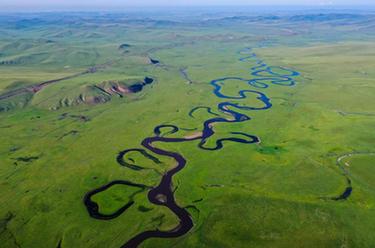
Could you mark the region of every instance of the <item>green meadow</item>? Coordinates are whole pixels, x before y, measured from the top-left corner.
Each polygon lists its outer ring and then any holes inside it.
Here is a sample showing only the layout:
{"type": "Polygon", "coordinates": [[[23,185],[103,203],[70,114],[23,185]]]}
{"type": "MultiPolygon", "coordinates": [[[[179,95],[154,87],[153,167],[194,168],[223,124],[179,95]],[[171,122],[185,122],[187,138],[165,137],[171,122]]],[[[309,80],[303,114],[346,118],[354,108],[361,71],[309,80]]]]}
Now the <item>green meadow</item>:
{"type": "MultiPolygon", "coordinates": [[[[171,239],[151,238],[142,243],[141,247],[340,247],[375,247],[375,70],[374,15],[333,16],[327,19],[313,19],[311,15],[283,16],[279,19],[219,17],[213,21],[187,20],[176,15],[170,22],[143,14],[134,19],[121,14],[58,13],[20,16],[10,14],[0,14],[0,247],[8,248],[19,247],[119,247],[139,233],[148,230],[170,230],[179,225],[179,220],[168,208],[153,204],[147,198],[148,190],[117,185],[92,197],[103,214],[111,214],[129,202],[135,202],[123,214],[111,220],[100,220],[90,217],[83,200],[86,193],[115,180],[125,180],[151,187],[157,186],[163,175],[176,166],[172,159],[154,154],[161,163],[156,163],[137,153],[130,154],[131,160],[146,169],[134,170],[119,165],[116,160],[117,154],[125,149],[140,148],[142,140],[153,135],[154,127],[163,124],[177,125],[181,130],[165,137],[187,137],[201,131],[204,121],[215,116],[203,109],[197,110],[192,118],[187,114],[196,106],[206,106],[222,116],[216,105],[224,101],[213,93],[212,80],[224,77],[239,77],[251,79],[250,70],[256,63],[239,61],[241,49],[249,47],[268,65],[290,68],[300,73],[293,87],[274,85],[264,89],[257,89],[271,98],[272,108],[262,111],[244,111],[253,119],[245,122],[215,124],[215,134],[207,140],[206,147],[213,147],[218,139],[234,136],[230,132],[242,132],[258,136],[260,144],[243,144],[227,141],[221,150],[209,151],[198,148],[199,141],[176,143],[157,143],[157,147],[183,155],[187,162],[186,167],[173,177],[173,186],[176,203],[187,210],[195,225],[186,235],[171,239]],[[132,85],[142,83],[145,77],[153,78],[155,82],[145,85],[140,92],[128,92],[132,85]],[[348,177],[351,181],[352,191],[347,199],[333,200],[345,192],[348,177]],[[57,79],[61,81],[39,85],[57,79]],[[160,61],[153,65],[151,58],[160,61]]],[[[235,96],[241,89],[255,89],[242,81],[227,81],[221,92],[235,96]]],[[[261,106],[260,101],[250,96],[238,102],[250,106],[261,106]]]]}

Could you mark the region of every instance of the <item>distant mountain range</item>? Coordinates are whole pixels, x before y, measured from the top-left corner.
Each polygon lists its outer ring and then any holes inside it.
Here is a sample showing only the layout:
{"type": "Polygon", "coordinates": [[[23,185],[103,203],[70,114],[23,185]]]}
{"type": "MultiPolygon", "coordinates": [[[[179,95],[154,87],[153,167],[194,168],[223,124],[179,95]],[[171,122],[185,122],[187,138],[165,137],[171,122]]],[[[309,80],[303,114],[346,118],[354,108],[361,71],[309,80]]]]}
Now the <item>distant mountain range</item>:
{"type": "Polygon", "coordinates": [[[56,13],[55,15],[47,14],[41,14],[37,17],[31,14],[21,15],[12,14],[0,15],[0,26],[6,26],[18,29],[28,28],[34,26],[57,25],[62,22],[73,25],[84,25],[87,23],[94,23],[98,24],[103,23],[140,25],[151,26],[173,26],[180,25],[184,26],[195,25],[219,25],[227,23],[240,22],[290,22],[331,22],[337,24],[344,25],[348,23],[368,21],[375,21],[375,14],[365,14],[333,13],[293,14],[285,14],[279,15],[275,14],[253,15],[236,15],[230,16],[208,17],[203,14],[200,19],[185,20],[177,20],[174,18],[155,19],[151,16],[143,15],[136,17],[123,13],[108,13],[104,14],[96,13],[87,13],[74,12],[70,13],[56,13]]]}

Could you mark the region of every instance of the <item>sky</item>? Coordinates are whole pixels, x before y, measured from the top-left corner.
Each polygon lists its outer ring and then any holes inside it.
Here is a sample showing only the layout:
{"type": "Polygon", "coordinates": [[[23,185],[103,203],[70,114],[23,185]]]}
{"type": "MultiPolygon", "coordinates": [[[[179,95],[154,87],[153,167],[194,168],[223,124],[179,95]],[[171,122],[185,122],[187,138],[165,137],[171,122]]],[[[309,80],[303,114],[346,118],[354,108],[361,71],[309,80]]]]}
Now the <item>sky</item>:
{"type": "Polygon", "coordinates": [[[9,8],[22,10],[23,9],[34,9],[43,8],[47,9],[62,8],[112,8],[117,6],[126,7],[135,7],[152,6],[156,7],[161,6],[217,6],[228,5],[232,6],[241,5],[258,5],[263,6],[274,5],[281,6],[285,5],[312,6],[341,6],[346,5],[362,7],[363,6],[375,6],[375,0],[0,0],[0,10],[9,8]]]}

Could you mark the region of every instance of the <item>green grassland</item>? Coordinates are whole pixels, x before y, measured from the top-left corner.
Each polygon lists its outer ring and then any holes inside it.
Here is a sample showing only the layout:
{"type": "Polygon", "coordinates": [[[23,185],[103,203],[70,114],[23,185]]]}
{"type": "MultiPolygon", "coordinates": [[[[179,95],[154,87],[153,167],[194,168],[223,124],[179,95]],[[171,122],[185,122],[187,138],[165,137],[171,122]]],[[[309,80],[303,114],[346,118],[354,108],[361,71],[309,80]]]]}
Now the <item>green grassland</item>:
{"type": "MultiPolygon", "coordinates": [[[[117,152],[130,148],[140,148],[142,139],[152,136],[154,127],[161,124],[173,124],[183,128],[202,128],[203,121],[213,116],[203,110],[196,111],[193,119],[187,115],[195,106],[209,106],[217,113],[217,105],[221,100],[212,93],[211,80],[222,77],[237,76],[250,79],[249,64],[240,62],[238,51],[246,47],[254,47],[254,52],[270,65],[292,68],[301,73],[295,87],[275,86],[262,90],[271,100],[273,107],[265,111],[248,111],[253,120],[247,122],[215,125],[215,135],[208,140],[207,146],[213,146],[218,139],[238,130],[259,136],[262,143],[247,145],[227,142],[220,151],[207,151],[199,149],[196,142],[164,144],[158,146],[181,153],[188,161],[187,166],[174,177],[175,197],[180,206],[185,206],[193,218],[195,227],[186,235],[175,239],[151,239],[143,243],[143,247],[375,247],[375,133],[375,48],[372,16],[345,24],[336,20],[315,22],[310,20],[246,21],[220,19],[198,25],[181,22],[162,23],[155,21],[129,22],[118,17],[95,17],[55,19],[46,14],[45,21],[40,24],[14,17],[0,25],[0,53],[0,96],[47,81],[77,74],[95,66],[98,70],[48,85],[35,93],[27,91],[0,100],[0,247],[119,247],[141,231],[154,229],[169,230],[178,225],[178,219],[166,208],[151,204],[147,198],[147,191],[120,185],[94,197],[103,213],[111,213],[129,201],[135,202],[124,214],[110,221],[97,220],[90,217],[83,203],[84,194],[113,180],[127,180],[152,187],[158,184],[162,175],[174,166],[173,160],[158,156],[161,163],[157,164],[138,154],[131,155],[136,163],[148,169],[138,171],[119,166],[116,161],[117,152]],[[103,95],[97,87],[108,90],[114,85],[127,86],[151,76],[156,81],[137,93],[103,95]],[[348,199],[336,202],[328,198],[341,195],[347,185],[342,167],[352,181],[353,191],[348,199]],[[151,64],[149,58],[159,59],[160,65],[151,64]],[[181,74],[184,69],[191,83],[181,74]],[[130,44],[125,48],[120,48],[120,44],[130,44]],[[81,99],[101,99],[92,102],[81,99]],[[339,157],[351,154],[338,162],[339,157]]],[[[234,80],[224,86],[223,93],[234,94],[249,86],[234,80]]],[[[170,137],[182,137],[197,132],[182,130],[170,137]]],[[[260,103],[250,96],[243,103],[253,106],[260,103]]]]}

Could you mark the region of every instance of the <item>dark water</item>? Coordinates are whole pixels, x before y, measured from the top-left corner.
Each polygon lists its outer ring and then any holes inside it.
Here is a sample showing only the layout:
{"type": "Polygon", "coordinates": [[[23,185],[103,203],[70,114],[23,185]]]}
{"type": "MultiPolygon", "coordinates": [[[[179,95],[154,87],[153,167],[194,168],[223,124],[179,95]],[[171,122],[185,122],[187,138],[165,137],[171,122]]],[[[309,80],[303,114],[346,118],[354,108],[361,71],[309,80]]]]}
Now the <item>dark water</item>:
{"type": "MultiPolygon", "coordinates": [[[[197,137],[189,138],[169,138],[164,136],[178,133],[180,128],[173,125],[160,125],[154,128],[154,136],[145,138],[141,143],[143,149],[129,149],[120,153],[117,158],[117,162],[121,165],[134,170],[142,170],[142,167],[133,163],[126,162],[123,157],[130,152],[139,152],[145,157],[152,160],[156,163],[161,162],[150,153],[174,159],[177,165],[163,175],[159,184],[148,191],[148,198],[151,203],[166,207],[178,217],[180,223],[173,229],[168,231],[154,230],[147,230],[140,233],[125,243],[122,247],[137,247],[146,240],[152,238],[173,238],[182,236],[191,230],[193,226],[193,221],[187,209],[180,206],[175,202],[173,187],[173,176],[185,167],[187,162],[183,156],[179,153],[162,149],[157,147],[156,143],[181,143],[185,142],[198,141],[198,147],[205,150],[212,151],[223,149],[225,142],[235,142],[243,144],[251,144],[261,142],[257,136],[238,131],[239,132],[232,132],[233,137],[217,139],[213,147],[206,147],[207,140],[215,134],[213,126],[218,123],[237,123],[251,120],[251,117],[243,112],[268,110],[272,107],[271,100],[261,91],[271,86],[294,86],[295,82],[294,77],[299,76],[298,72],[286,68],[270,66],[256,56],[249,47],[239,52],[240,57],[240,61],[253,65],[250,69],[250,79],[238,77],[225,77],[213,80],[209,83],[214,87],[213,93],[220,99],[225,100],[217,104],[217,111],[227,117],[221,117],[209,107],[201,106],[193,108],[188,115],[194,118],[193,113],[200,109],[204,109],[215,117],[208,119],[203,122],[201,130],[202,134],[197,137]],[[221,92],[222,88],[225,84],[235,80],[247,83],[249,87],[245,89],[240,90],[237,95],[230,96],[226,95],[221,92]],[[248,97],[255,97],[260,103],[259,107],[249,106],[231,101],[245,99],[248,97]]],[[[90,200],[94,194],[105,191],[113,183],[122,183],[125,181],[116,181],[89,192],[85,197],[85,204],[91,217],[99,219],[113,218],[121,214],[133,204],[132,200],[119,210],[115,213],[109,216],[100,214],[97,204],[90,200]]],[[[142,187],[147,190],[147,186],[130,183],[129,186],[134,187],[142,187]]]]}
{"type": "Polygon", "coordinates": [[[194,107],[189,113],[188,115],[193,118],[196,118],[193,115],[195,112],[201,109],[206,109],[207,112],[213,115],[218,116],[220,115],[214,112],[213,111],[210,107],[202,106],[197,106],[199,107],[194,107]]]}
{"type": "Polygon", "coordinates": [[[161,163],[158,158],[157,158],[150,154],[144,149],[132,148],[134,149],[128,149],[120,152],[117,157],[116,159],[118,163],[122,166],[127,167],[130,169],[137,170],[143,170],[144,168],[138,165],[130,163],[124,160],[124,157],[129,153],[133,152],[137,152],[141,153],[144,157],[149,159],[153,161],[154,163],[159,164],[161,163]]]}
{"type": "Polygon", "coordinates": [[[91,191],[86,194],[84,198],[84,203],[88,211],[90,216],[96,219],[106,220],[110,220],[115,218],[119,216],[135,203],[131,200],[122,207],[115,212],[111,214],[103,214],[99,212],[99,207],[97,203],[91,200],[91,197],[108,189],[116,185],[125,185],[138,188],[142,191],[149,187],[146,186],[141,184],[139,184],[133,183],[129,181],[121,180],[116,180],[109,183],[91,191]]]}
{"type": "Polygon", "coordinates": [[[142,90],[144,86],[144,84],[137,83],[137,84],[130,85],[128,88],[132,93],[137,93],[141,91],[142,91],[142,90]]]}
{"type": "Polygon", "coordinates": [[[161,62],[158,60],[150,58],[151,63],[154,64],[158,64],[161,62]]]}
{"type": "Polygon", "coordinates": [[[132,46],[129,44],[123,43],[125,44],[121,44],[119,47],[119,49],[124,49],[129,48],[132,46]]]}
{"type": "Polygon", "coordinates": [[[351,195],[353,188],[350,186],[345,189],[345,190],[340,196],[331,198],[333,200],[337,201],[341,200],[345,200],[351,195]]]}
{"type": "Polygon", "coordinates": [[[144,83],[146,84],[150,84],[153,83],[154,79],[149,77],[145,77],[144,79],[144,83]]]}
{"type": "Polygon", "coordinates": [[[154,82],[154,79],[149,77],[145,77],[143,83],[137,83],[130,86],[127,88],[133,93],[137,93],[143,90],[143,87],[154,82]]]}

